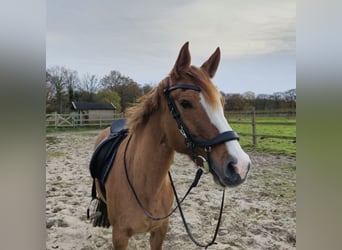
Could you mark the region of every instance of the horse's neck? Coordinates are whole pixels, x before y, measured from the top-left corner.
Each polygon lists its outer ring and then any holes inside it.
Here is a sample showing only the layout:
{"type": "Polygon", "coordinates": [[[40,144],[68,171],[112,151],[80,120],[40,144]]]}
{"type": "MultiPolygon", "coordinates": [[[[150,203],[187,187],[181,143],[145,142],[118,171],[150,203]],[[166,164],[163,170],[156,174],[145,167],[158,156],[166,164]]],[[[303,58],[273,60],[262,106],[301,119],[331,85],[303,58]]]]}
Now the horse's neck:
{"type": "Polygon", "coordinates": [[[145,189],[156,190],[159,188],[167,176],[167,173],[172,163],[175,151],[166,144],[160,121],[161,121],[161,117],[155,114],[150,119],[146,126],[134,132],[132,140],[132,145],[134,145],[131,152],[135,156],[131,158],[132,160],[132,166],[137,183],[142,185],[141,188],[145,189]]]}

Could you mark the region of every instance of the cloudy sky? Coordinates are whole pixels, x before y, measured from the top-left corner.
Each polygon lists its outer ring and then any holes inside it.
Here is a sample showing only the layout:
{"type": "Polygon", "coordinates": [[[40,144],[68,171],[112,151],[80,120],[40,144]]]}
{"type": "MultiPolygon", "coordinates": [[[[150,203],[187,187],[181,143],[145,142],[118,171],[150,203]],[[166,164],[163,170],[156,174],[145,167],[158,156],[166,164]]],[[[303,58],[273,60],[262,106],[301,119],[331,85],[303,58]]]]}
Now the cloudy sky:
{"type": "Polygon", "coordinates": [[[257,94],[284,91],[296,87],[296,0],[172,0],[168,1],[148,0],[127,0],[123,1],[113,0],[47,0],[47,17],[46,62],[47,67],[58,65],[77,70],[81,78],[84,73],[96,74],[101,77],[113,70],[117,70],[141,84],[149,83],[156,84],[170,72],[181,47],[186,41],[190,41],[190,52],[192,56],[192,64],[200,66],[219,46],[221,50],[221,63],[213,81],[224,93],[243,93],[250,90],[257,94]]]}

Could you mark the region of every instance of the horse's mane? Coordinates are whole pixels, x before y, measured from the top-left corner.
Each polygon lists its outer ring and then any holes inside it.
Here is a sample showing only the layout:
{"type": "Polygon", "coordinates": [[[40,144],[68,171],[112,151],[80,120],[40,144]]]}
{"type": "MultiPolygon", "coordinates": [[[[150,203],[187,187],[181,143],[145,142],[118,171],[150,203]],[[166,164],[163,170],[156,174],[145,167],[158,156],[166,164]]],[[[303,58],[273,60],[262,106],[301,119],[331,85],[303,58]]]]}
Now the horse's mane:
{"type": "Polygon", "coordinates": [[[163,92],[162,92],[168,78],[166,78],[162,81],[154,88],[149,92],[137,100],[137,104],[135,106],[129,107],[127,112],[128,114],[127,125],[130,131],[134,131],[140,127],[145,125],[148,121],[150,116],[159,108],[160,98],[163,92]]]}
{"type": "Polygon", "coordinates": [[[216,101],[219,94],[218,90],[211,81],[210,77],[206,72],[199,68],[194,66],[190,66],[189,70],[185,72],[179,77],[175,79],[172,73],[159,83],[158,85],[145,95],[138,99],[138,104],[129,108],[128,109],[128,114],[127,125],[130,131],[134,131],[139,128],[145,125],[148,121],[151,115],[161,107],[160,102],[163,95],[163,91],[166,86],[173,86],[176,82],[184,84],[194,83],[200,87],[203,94],[208,102],[213,106],[218,105],[216,101]]]}

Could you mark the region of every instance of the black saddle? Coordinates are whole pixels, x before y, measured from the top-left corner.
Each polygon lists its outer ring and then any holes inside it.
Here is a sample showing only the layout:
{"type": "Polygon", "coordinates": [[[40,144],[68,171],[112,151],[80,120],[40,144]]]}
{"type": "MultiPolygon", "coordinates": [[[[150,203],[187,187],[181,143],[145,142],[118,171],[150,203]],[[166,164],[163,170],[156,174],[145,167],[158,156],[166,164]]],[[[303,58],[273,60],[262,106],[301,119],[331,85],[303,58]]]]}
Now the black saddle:
{"type": "Polygon", "coordinates": [[[127,129],[126,123],[126,119],[118,119],[114,121],[113,121],[110,128],[111,135],[113,135],[125,129],[127,129]]]}
{"type": "MultiPolygon", "coordinates": [[[[128,133],[128,130],[126,126],[126,119],[120,119],[113,121],[113,122],[110,128],[110,135],[99,144],[96,148],[91,158],[89,167],[92,178],[95,180],[95,178],[99,180],[101,185],[101,189],[105,196],[105,190],[104,185],[107,178],[109,172],[114,162],[119,146],[128,133]]],[[[93,180],[92,197],[95,198],[96,194],[94,182],[93,180]]]]}

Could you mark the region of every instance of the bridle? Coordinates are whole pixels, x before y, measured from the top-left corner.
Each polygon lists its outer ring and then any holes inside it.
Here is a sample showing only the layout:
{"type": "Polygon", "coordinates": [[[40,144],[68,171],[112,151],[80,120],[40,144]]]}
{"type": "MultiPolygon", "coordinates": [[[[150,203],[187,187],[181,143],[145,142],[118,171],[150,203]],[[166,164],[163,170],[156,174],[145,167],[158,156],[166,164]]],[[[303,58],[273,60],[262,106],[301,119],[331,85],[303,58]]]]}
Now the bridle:
{"type": "MultiPolygon", "coordinates": [[[[128,139],[124,152],[124,168],[127,181],[132,192],[139,206],[147,217],[153,220],[162,220],[167,218],[173,214],[178,207],[185,228],[190,238],[197,246],[207,248],[216,243],[215,241],[217,236],[221,220],[224,205],[225,189],[223,189],[220,211],[214,235],[211,241],[206,244],[199,243],[193,236],[190,231],[188,226],[182,209],[181,204],[190,192],[193,187],[196,187],[203,172],[202,168],[199,165],[197,159],[201,159],[203,163],[208,162],[209,170],[211,169],[209,158],[212,147],[227,141],[235,140],[239,140],[237,133],[233,131],[226,131],[209,140],[197,140],[189,131],[181,119],[180,113],[172,98],[170,96],[170,92],[177,89],[188,90],[201,91],[200,87],[193,85],[176,85],[171,87],[169,86],[164,89],[164,94],[166,98],[168,106],[178,126],[180,132],[185,139],[186,146],[191,152],[193,161],[199,166],[195,177],[190,187],[182,199],[180,200],[177,194],[170,172],[168,174],[175,197],[177,206],[166,215],[157,217],[151,214],[143,205],[137,194],[129,177],[126,160],[126,154],[128,146],[132,137],[132,134],[128,139]],[[197,147],[204,148],[207,153],[207,158],[196,154],[195,149],[197,147]]],[[[206,168],[205,171],[208,171],[206,168]]]]}
{"type": "MultiPolygon", "coordinates": [[[[167,86],[164,90],[164,94],[166,98],[169,109],[178,126],[178,129],[185,139],[185,143],[187,148],[191,151],[193,161],[199,166],[197,159],[201,159],[204,162],[208,162],[210,154],[212,147],[225,142],[235,140],[239,140],[239,137],[235,131],[226,131],[217,135],[217,136],[211,139],[206,141],[197,139],[190,133],[188,129],[183,122],[179,111],[174,101],[170,96],[171,92],[177,89],[188,90],[192,90],[200,92],[201,91],[200,87],[193,85],[188,85],[184,84],[184,85],[167,86]],[[206,158],[202,156],[196,154],[195,147],[204,148],[207,153],[207,157],[206,158]]],[[[211,169],[210,162],[209,160],[209,169],[211,169]]]]}

